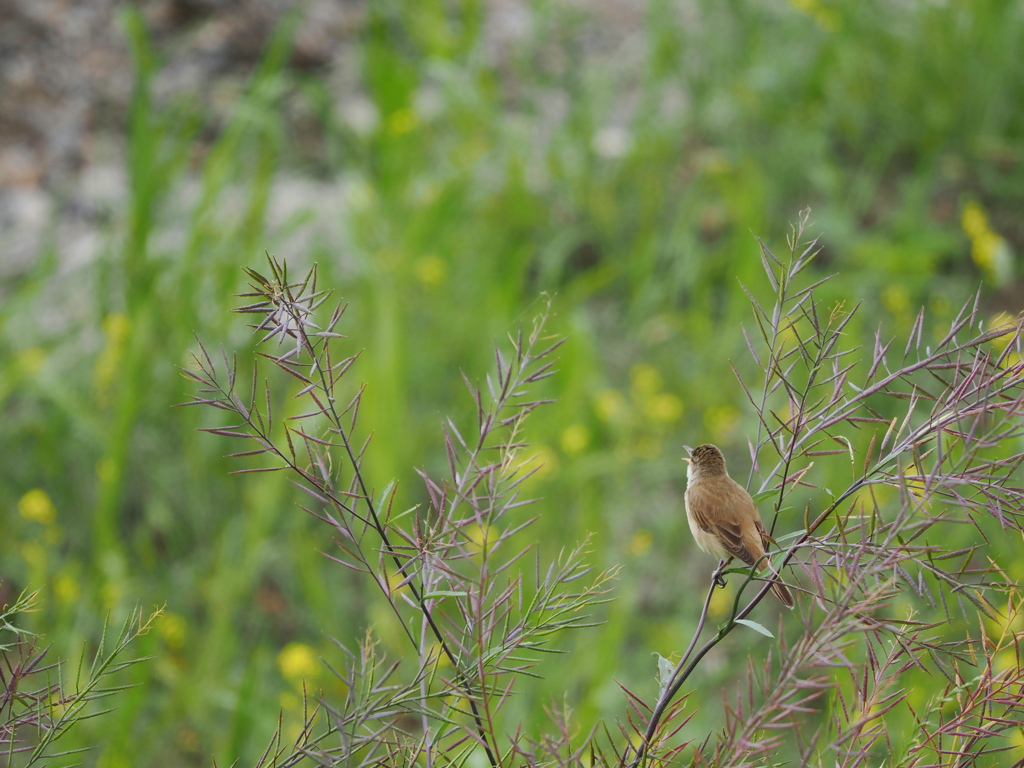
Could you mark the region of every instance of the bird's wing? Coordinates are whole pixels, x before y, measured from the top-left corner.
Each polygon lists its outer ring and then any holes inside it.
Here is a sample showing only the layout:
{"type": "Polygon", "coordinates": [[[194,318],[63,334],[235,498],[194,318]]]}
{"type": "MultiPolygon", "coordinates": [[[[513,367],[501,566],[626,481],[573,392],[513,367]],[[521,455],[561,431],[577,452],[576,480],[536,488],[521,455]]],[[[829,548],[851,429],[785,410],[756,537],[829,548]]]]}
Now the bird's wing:
{"type": "Polygon", "coordinates": [[[760,522],[755,506],[747,493],[738,485],[728,493],[715,495],[706,492],[699,484],[689,490],[689,509],[699,527],[706,532],[715,536],[727,552],[748,565],[752,565],[765,553],[759,531],[760,522]]]}
{"type": "MultiPolygon", "coordinates": [[[[773,545],[777,548],[781,549],[778,544],[767,532],[760,517],[758,516],[756,523],[757,532],[761,541],[761,551],[762,555],[769,550],[769,544],[773,545]]],[[[767,566],[774,571],[770,563],[766,563],[767,566]]],[[[782,602],[787,602],[784,598],[782,602]]]]}

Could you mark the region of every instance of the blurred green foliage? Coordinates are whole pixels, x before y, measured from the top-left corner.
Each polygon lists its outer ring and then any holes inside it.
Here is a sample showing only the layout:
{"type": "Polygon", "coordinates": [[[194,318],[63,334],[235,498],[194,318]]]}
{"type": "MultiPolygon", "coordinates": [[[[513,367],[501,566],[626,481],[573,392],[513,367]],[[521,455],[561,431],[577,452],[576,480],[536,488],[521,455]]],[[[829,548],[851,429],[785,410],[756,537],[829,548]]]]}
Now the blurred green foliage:
{"type": "MultiPolygon", "coordinates": [[[[753,233],[781,247],[790,222],[810,204],[825,247],[815,269],[841,276],[821,290],[827,306],[864,304],[851,336],[906,333],[922,305],[935,334],[980,283],[992,315],[1021,305],[1012,254],[1023,244],[1024,11],[1002,0],[961,3],[650,1],[635,31],[613,37],[603,16],[554,2],[531,3],[529,33],[498,57],[488,48],[482,2],[371,3],[360,38],[359,80],[373,120],[356,127],[326,80],[288,67],[295,16],[284,19],[226,123],[192,100],[157,103],[150,86],[160,61],[136,12],[122,16],[136,65],[137,91],[126,121],[128,188],[94,262],[68,270],[52,247],[4,290],[0,312],[0,553],[5,593],[42,586],[46,603],[26,621],[68,659],[95,639],[108,612],[118,620],[137,604],[167,608],[142,650],[155,658],[135,668],[116,712],[81,724],[70,738],[101,746],[88,760],[104,766],[209,764],[254,761],[275,727],[279,707],[294,726],[302,683],[331,692],[332,679],[317,658],[337,658],[328,636],[349,642],[373,623],[390,652],[405,651],[373,590],[317,553],[332,550],[330,532],[296,508],[296,492],[284,476],[228,476],[230,444],[194,430],[214,416],[171,408],[189,389],[177,373],[198,336],[239,351],[243,371],[253,342],[237,317],[227,314],[245,265],[260,266],[265,250],[301,265],[319,262],[321,281],[351,303],[342,326],[368,388],[359,423],[373,439],[364,468],[379,489],[395,477],[407,507],[425,499],[414,469],[440,470],[445,464],[439,417],[469,418],[471,403],[458,371],[481,382],[505,333],[532,320],[541,292],[553,293],[558,331],[571,337],[543,393],[559,399],[527,427],[543,465],[532,484],[540,519],[531,532],[546,559],[593,531],[595,565],[625,564],[605,626],[571,640],[583,649],[560,658],[512,709],[536,728],[542,704],[567,697],[582,724],[624,711],[616,680],[649,694],[655,688],[654,650],[669,656],[686,642],[711,563],[694,550],[682,513],[681,444],[714,441],[724,446],[739,477],[750,467],[745,444],[757,425],[728,364],[754,376],[741,328],[753,322],[740,280],[760,297],[768,294],[753,233]],[[282,196],[298,177],[322,193],[290,208],[282,196]]],[[[741,669],[746,649],[734,645],[707,663],[700,690],[715,691],[741,669]]],[[[704,734],[716,723],[718,694],[709,699],[688,730],[704,734]]],[[[842,483],[846,465],[822,463],[818,484],[842,483]]],[[[277,381],[283,410],[293,385],[277,381]]]]}

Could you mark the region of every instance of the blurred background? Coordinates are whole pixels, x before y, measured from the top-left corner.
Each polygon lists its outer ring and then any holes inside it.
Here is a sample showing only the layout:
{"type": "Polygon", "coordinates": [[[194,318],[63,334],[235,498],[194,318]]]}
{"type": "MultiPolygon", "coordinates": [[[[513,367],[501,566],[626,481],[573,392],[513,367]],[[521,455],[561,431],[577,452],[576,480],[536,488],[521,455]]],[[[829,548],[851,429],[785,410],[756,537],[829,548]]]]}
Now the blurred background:
{"type": "MultiPolygon", "coordinates": [[[[5,0],[0,18],[0,603],[27,588],[42,589],[41,609],[20,619],[73,668],[98,640],[105,616],[116,622],[135,606],[167,610],[136,650],[154,658],[127,673],[116,712],[78,726],[63,746],[95,745],[86,765],[201,765],[255,762],[284,711],[286,730],[298,722],[302,686],[338,693],[322,660],[339,661],[332,637],[349,644],[373,624],[389,654],[406,652],[393,621],[374,591],[319,553],[333,548],[330,530],[298,509],[296,491],[283,475],[230,476],[232,443],[195,430],[215,419],[195,409],[171,409],[192,391],[179,372],[199,338],[238,351],[245,371],[253,341],[233,307],[246,265],[262,268],[267,250],[299,270],[317,262],[322,283],[348,303],[343,350],[365,350],[353,374],[368,384],[360,426],[374,435],[365,466],[377,489],[397,478],[402,508],[425,500],[415,468],[444,472],[441,415],[467,420],[473,412],[459,370],[479,382],[492,367],[492,344],[533,318],[553,295],[554,329],[571,337],[542,393],[559,399],[527,426],[543,467],[531,482],[540,518],[530,533],[547,559],[591,533],[595,567],[624,566],[602,626],[562,641],[569,654],[544,667],[509,712],[536,730],[544,703],[567,701],[583,729],[626,710],[616,680],[647,697],[656,695],[654,650],[668,657],[686,647],[712,563],[692,543],[682,510],[682,443],[723,445],[736,477],[746,478],[756,420],[728,364],[757,381],[741,326],[755,327],[741,283],[770,301],[755,235],[783,256],[791,224],[808,205],[823,247],[811,277],[839,274],[821,293],[825,306],[863,304],[850,339],[906,334],[923,306],[926,332],[937,334],[980,285],[986,319],[1023,308],[1016,256],[1024,246],[1024,5],[1008,0],[883,2],[872,0],[435,0],[363,2],[256,0],[5,0]]],[[[703,701],[686,733],[704,735],[721,721],[720,697],[757,639],[739,636],[707,659],[699,681],[703,701]]],[[[843,483],[849,466],[822,461],[818,484],[843,483]]]]}

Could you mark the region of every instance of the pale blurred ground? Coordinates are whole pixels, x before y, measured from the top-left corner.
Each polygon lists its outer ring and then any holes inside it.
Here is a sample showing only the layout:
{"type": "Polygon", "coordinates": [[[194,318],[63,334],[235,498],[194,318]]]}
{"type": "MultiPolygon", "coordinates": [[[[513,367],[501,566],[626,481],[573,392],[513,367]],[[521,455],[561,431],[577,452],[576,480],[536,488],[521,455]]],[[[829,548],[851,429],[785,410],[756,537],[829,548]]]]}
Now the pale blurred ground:
{"type": "MultiPolygon", "coordinates": [[[[67,269],[87,263],[97,248],[99,227],[125,198],[127,183],[124,159],[127,118],[136,72],[119,14],[125,4],[110,0],[3,0],[0,9],[0,279],[28,270],[50,241],[67,269]]],[[[339,117],[358,130],[370,130],[377,120],[372,102],[362,93],[360,63],[354,42],[367,30],[366,0],[312,0],[303,4],[278,0],[145,0],[139,3],[158,62],[151,90],[158,101],[195,97],[206,111],[226,119],[257,64],[271,33],[288,12],[298,10],[302,15],[294,39],[291,68],[324,77],[336,99],[339,117]]],[[[602,1],[568,3],[588,19],[582,53],[585,58],[627,54],[643,23],[644,5],[640,0],[602,1]]],[[[483,39],[486,56],[501,67],[511,45],[532,33],[535,14],[524,0],[491,0],[484,4],[483,39]]],[[[282,214],[322,203],[331,190],[302,174],[285,171],[275,191],[282,214]]],[[[615,154],[621,142],[613,127],[598,137],[599,149],[615,154]]],[[[561,119],[557,94],[551,94],[551,122],[561,119]]],[[[561,52],[554,45],[545,54],[558,69],[561,52]]],[[[295,130],[320,131],[320,126],[297,122],[295,130]]]]}

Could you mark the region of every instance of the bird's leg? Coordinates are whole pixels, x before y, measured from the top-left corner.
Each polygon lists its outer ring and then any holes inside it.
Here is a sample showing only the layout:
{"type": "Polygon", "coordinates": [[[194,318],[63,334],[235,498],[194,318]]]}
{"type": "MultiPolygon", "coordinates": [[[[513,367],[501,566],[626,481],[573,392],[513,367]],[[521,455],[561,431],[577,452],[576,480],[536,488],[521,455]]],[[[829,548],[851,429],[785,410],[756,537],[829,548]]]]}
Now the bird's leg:
{"type": "Polygon", "coordinates": [[[727,585],[722,575],[722,572],[729,561],[725,560],[720,560],[716,569],[714,570],[712,575],[715,586],[723,588],[727,585]]]}

